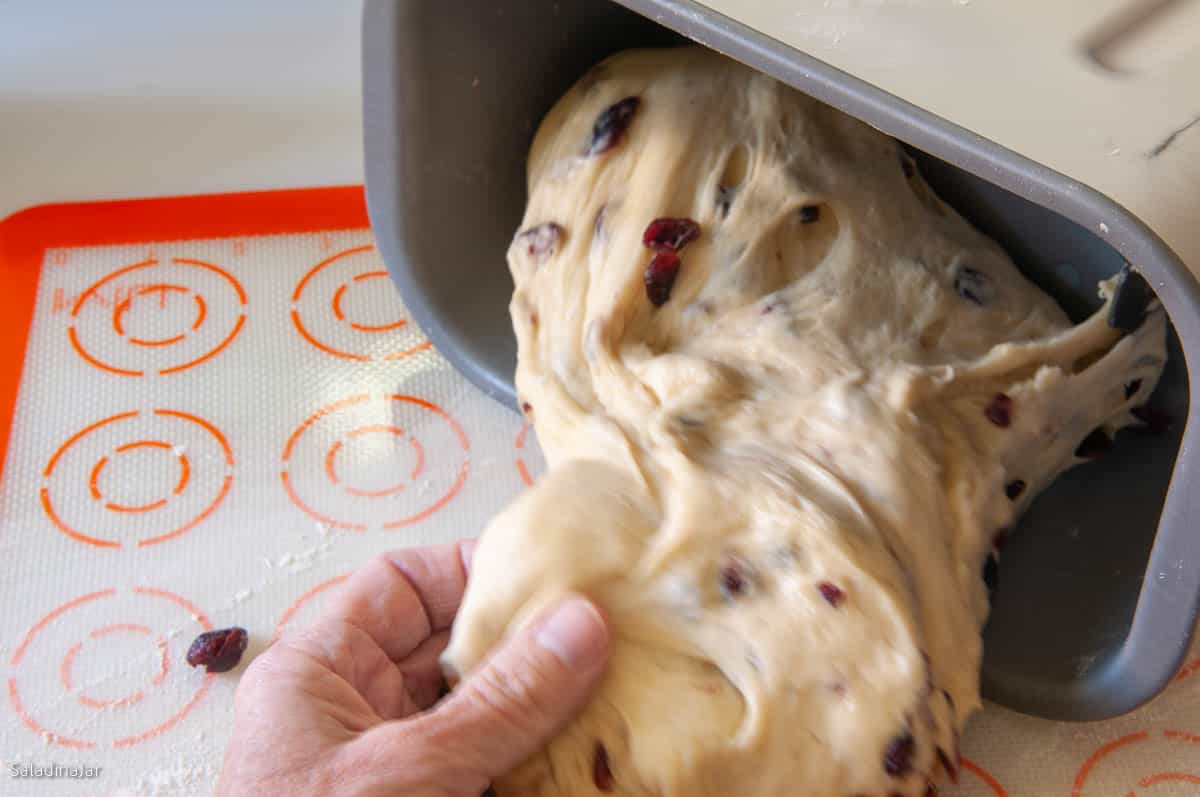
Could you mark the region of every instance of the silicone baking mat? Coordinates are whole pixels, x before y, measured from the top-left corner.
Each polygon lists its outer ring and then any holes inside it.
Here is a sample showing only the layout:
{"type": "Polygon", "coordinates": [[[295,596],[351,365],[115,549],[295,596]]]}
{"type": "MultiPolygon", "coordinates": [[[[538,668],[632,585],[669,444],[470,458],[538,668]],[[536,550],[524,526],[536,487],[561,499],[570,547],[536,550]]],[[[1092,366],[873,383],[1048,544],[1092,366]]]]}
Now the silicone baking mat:
{"type": "MultiPolygon", "coordinates": [[[[344,576],[377,551],[471,536],[544,468],[535,441],[518,418],[484,397],[448,366],[409,319],[372,244],[359,187],[42,207],[19,214],[0,224],[0,271],[4,285],[0,367],[0,658],[6,694],[0,714],[0,795],[197,795],[211,793],[229,728],[236,675],[207,676],[184,665],[185,646],[203,629],[239,624],[250,631],[252,657],[285,627],[307,621],[344,576]],[[90,779],[17,777],[19,770],[51,766],[99,768],[90,779]]],[[[961,783],[942,792],[957,797],[1152,797],[1200,795],[1200,657],[1198,653],[1163,697],[1134,714],[1105,724],[1067,725],[1034,720],[989,706],[966,733],[961,783]]]]}

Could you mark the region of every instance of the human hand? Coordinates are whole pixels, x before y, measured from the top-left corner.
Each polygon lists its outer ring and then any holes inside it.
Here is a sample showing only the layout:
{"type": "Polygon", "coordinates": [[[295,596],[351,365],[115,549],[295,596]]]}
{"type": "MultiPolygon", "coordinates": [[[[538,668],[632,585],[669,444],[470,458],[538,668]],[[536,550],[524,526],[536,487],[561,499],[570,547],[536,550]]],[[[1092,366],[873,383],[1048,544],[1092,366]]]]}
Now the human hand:
{"type": "Polygon", "coordinates": [[[443,681],[438,661],[465,588],[473,543],[396,551],[376,558],[346,582],[316,625],[274,643],[247,668],[236,692],[234,729],[217,791],[218,797],[253,795],[364,797],[391,795],[477,797],[493,780],[545,746],[583,707],[607,664],[609,635],[600,613],[585,599],[575,595],[549,610],[501,644],[441,702],[443,681]]]}

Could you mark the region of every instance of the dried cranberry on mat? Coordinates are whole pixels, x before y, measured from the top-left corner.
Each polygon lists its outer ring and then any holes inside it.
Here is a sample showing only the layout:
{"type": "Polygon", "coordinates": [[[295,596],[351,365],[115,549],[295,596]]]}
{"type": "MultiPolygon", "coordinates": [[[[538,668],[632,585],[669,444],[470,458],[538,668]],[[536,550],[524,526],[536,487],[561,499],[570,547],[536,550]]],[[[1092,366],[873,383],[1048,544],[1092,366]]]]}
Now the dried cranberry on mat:
{"type": "Polygon", "coordinates": [[[1013,401],[1009,396],[1003,393],[996,393],[983,411],[985,415],[994,425],[1005,429],[1010,426],[1012,421],[1013,401]]]}
{"type": "Polygon", "coordinates": [[[594,156],[608,151],[618,144],[629,126],[641,103],[641,99],[635,95],[623,99],[609,107],[599,115],[594,125],[590,144],[585,154],[589,156],[594,156]]]}
{"type": "Polygon", "coordinates": [[[700,225],[694,221],[686,218],[659,218],[651,222],[646,229],[643,236],[643,242],[646,247],[656,251],[668,251],[677,252],[681,250],[688,244],[698,238],[700,234],[700,225]]]}
{"type": "Polygon", "coordinates": [[[248,635],[245,629],[237,627],[208,631],[200,635],[192,642],[187,652],[186,661],[192,667],[204,666],[209,673],[222,673],[233,669],[238,665],[247,646],[248,635]]]}
{"type": "Polygon", "coordinates": [[[644,283],[648,298],[655,307],[660,307],[668,301],[680,267],[680,258],[675,253],[668,251],[660,251],[654,255],[644,274],[644,283]]]}

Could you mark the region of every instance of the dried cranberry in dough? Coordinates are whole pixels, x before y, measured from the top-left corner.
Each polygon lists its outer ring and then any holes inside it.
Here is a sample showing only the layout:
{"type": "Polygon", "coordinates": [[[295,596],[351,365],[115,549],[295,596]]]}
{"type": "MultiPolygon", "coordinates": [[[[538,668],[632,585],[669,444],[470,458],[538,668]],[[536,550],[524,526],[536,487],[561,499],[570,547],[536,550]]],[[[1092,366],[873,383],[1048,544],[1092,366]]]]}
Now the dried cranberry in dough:
{"type": "Polygon", "coordinates": [[[593,128],[591,141],[585,154],[592,156],[603,154],[617,145],[625,134],[641,104],[641,98],[630,95],[604,110],[596,120],[593,128]]]}
{"type": "MultiPolygon", "coordinates": [[[[1166,316],[1155,303],[1136,308],[1137,327],[1123,335],[1107,324],[1108,305],[1078,326],[1000,248],[936,197],[897,142],[819,102],[702,47],[623,52],[605,62],[603,82],[569,92],[547,115],[528,154],[524,230],[552,220],[573,236],[547,267],[534,268],[520,246],[509,247],[514,325],[519,330],[516,393],[534,407],[548,472],[493,519],[482,535],[445,656],[448,668],[469,673],[551,603],[572,592],[592,598],[610,623],[610,663],[590,703],[544,748],[495,782],[498,797],[694,797],[788,794],[792,797],[917,797],[957,769],[958,732],[977,706],[987,590],[998,580],[997,552],[1031,498],[1079,461],[1074,450],[1088,429],[1133,425],[1132,407],[1153,395],[1165,353],[1166,316]],[[529,334],[532,309],[542,318],[537,334],[529,334]]],[[[1105,281],[1098,292],[1110,304],[1117,283],[1105,281]]]]}

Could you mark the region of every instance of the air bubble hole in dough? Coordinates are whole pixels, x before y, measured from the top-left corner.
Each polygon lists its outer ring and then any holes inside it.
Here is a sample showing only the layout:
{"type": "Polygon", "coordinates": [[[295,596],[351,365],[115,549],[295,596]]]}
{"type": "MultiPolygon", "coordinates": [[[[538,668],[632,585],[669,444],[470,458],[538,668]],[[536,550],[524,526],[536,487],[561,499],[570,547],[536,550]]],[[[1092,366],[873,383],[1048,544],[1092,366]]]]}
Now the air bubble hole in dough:
{"type": "Polygon", "coordinates": [[[686,48],[622,53],[591,70],[543,121],[528,158],[528,208],[507,256],[516,287],[510,307],[520,350],[516,387],[550,465],[548,474],[491,523],[474,555],[472,579],[444,661],[457,672],[468,673],[495,643],[570,590],[590,595],[610,616],[616,638],[611,667],[592,704],[545,750],[494,786],[504,795],[787,795],[791,797],[917,797],[955,775],[962,725],[979,706],[980,634],[996,579],[1000,543],[1023,509],[1061,472],[1101,452],[1153,390],[1165,360],[1165,316],[1156,303],[1128,335],[1106,323],[1119,277],[1097,286],[1107,306],[1074,327],[1053,300],[1024,278],[1004,252],[938,199],[896,141],[775,81],[707,50],[686,48]]]}

